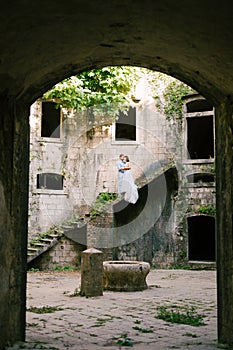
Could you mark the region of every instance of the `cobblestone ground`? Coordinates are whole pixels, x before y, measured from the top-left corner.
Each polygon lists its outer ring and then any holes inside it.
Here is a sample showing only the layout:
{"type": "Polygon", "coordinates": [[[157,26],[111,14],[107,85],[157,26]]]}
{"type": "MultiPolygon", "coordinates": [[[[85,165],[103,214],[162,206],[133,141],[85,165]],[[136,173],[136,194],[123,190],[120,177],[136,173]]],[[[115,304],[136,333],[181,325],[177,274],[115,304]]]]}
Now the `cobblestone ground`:
{"type": "Polygon", "coordinates": [[[27,312],[27,330],[26,343],[18,344],[8,349],[50,349],[56,350],[71,349],[75,350],[94,349],[129,349],[129,344],[134,349],[149,349],[153,350],[174,349],[208,350],[217,348],[217,336],[216,275],[215,271],[160,270],[151,270],[147,278],[148,289],[141,292],[113,292],[105,291],[102,297],[87,298],[74,295],[76,290],[80,285],[80,272],[28,272],[28,289],[27,308],[47,306],[61,309],[50,313],[41,313],[27,312]],[[185,312],[193,307],[198,314],[205,315],[204,320],[205,325],[196,326],[167,322],[156,317],[160,306],[167,306],[169,311],[171,307],[181,313],[185,312]],[[119,344],[125,342],[125,346],[119,344]]]}

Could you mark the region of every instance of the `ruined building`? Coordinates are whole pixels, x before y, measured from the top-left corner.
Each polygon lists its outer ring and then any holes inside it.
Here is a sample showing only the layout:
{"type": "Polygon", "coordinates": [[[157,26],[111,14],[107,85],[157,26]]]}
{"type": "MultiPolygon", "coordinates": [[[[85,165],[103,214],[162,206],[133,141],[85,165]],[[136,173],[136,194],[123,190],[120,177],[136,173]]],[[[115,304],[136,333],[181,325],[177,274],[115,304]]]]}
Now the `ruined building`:
{"type": "Polygon", "coordinates": [[[22,2],[12,0],[1,7],[0,36],[1,57],[0,62],[0,89],[1,111],[0,142],[0,241],[0,327],[1,331],[0,344],[1,348],[25,338],[27,247],[29,155],[29,107],[45,92],[58,82],[68,77],[90,69],[113,65],[135,65],[166,73],[184,82],[196,90],[215,107],[216,210],[217,292],[218,313],[217,317],[218,329],[218,342],[233,346],[233,227],[232,223],[233,191],[232,172],[233,154],[232,150],[233,138],[233,90],[232,67],[233,56],[232,33],[233,29],[232,12],[232,1],[217,2],[196,0],[192,2],[176,1],[124,1],[114,0],[107,2],[102,0],[85,2],[80,0],[55,3],[51,0],[39,3],[26,0],[22,2]]]}
{"type": "Polygon", "coordinates": [[[39,100],[32,105],[30,118],[31,128],[29,202],[29,243],[28,256],[29,266],[44,268],[51,268],[68,265],[75,266],[79,265],[81,251],[88,247],[94,247],[102,250],[107,260],[144,260],[156,267],[188,266],[195,267],[215,267],[215,181],[214,158],[214,110],[212,105],[200,95],[192,93],[183,99],[183,113],[181,126],[172,120],[168,120],[162,111],[155,107],[155,99],[148,97],[148,90],[143,97],[130,105],[127,115],[120,114],[118,120],[112,120],[108,115],[104,118],[94,114],[90,111],[71,113],[64,109],[56,107],[56,102],[39,100]],[[139,199],[135,206],[119,199],[105,204],[104,208],[98,208],[98,195],[105,193],[116,193],[118,180],[116,164],[120,153],[127,154],[131,160],[133,174],[139,189],[139,199]],[[57,237],[53,235],[58,231],[62,234],[57,237]]]}

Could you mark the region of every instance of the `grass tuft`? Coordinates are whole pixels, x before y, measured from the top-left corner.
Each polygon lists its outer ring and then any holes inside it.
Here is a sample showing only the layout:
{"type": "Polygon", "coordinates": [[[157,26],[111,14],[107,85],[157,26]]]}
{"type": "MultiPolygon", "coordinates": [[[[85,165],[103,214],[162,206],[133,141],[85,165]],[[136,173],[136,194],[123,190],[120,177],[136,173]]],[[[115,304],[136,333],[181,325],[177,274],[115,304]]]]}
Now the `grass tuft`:
{"type": "Polygon", "coordinates": [[[193,305],[191,308],[187,308],[183,313],[179,310],[168,309],[166,306],[161,306],[157,308],[159,311],[156,317],[154,318],[162,319],[165,321],[173,323],[186,324],[194,326],[201,326],[205,325],[203,319],[205,315],[197,313],[195,308],[193,305]]]}
{"type": "Polygon", "coordinates": [[[59,307],[53,306],[48,306],[38,307],[32,306],[29,308],[27,308],[27,311],[39,314],[50,313],[54,313],[56,311],[64,310],[64,309],[59,307]]]}

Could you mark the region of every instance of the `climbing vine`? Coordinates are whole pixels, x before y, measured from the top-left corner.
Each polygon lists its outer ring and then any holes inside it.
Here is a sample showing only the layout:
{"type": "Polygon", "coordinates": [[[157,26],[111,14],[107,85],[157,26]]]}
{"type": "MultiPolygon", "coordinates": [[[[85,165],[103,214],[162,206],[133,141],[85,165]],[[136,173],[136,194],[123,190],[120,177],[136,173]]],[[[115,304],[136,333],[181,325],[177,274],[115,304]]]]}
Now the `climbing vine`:
{"type": "Polygon", "coordinates": [[[182,82],[175,80],[168,84],[164,90],[163,94],[165,102],[164,107],[163,105],[163,110],[168,120],[174,119],[180,122],[182,121],[182,109],[183,103],[182,98],[186,95],[192,91],[192,89],[188,86],[182,82]]]}

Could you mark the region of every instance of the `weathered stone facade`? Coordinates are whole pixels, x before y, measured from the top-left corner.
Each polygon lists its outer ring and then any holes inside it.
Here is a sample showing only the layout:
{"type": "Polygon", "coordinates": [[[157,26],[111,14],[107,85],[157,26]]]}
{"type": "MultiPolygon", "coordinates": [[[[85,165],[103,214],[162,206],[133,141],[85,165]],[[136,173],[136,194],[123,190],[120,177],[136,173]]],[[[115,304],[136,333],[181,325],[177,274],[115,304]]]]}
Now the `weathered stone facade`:
{"type": "Polygon", "coordinates": [[[77,243],[65,237],[62,237],[57,244],[34,260],[29,264],[28,268],[37,268],[41,270],[52,270],[60,267],[61,269],[65,268],[74,267],[80,266],[81,258],[81,254],[83,250],[83,245],[77,243]]]}
{"type": "MultiPolygon", "coordinates": [[[[145,260],[158,267],[187,264],[190,260],[189,255],[190,247],[188,217],[193,216],[198,220],[201,207],[215,207],[214,151],[208,159],[199,159],[197,155],[204,156],[206,145],[204,138],[201,145],[189,140],[193,120],[197,123],[211,117],[213,130],[209,137],[214,146],[214,110],[199,94],[191,94],[184,99],[183,122],[179,125],[173,121],[168,121],[165,116],[155,108],[155,101],[147,96],[138,104],[131,104],[136,110],[136,140],[120,141],[115,139],[115,122],[109,116],[101,117],[93,115],[92,111],[73,114],[68,114],[66,110],[61,110],[60,137],[41,137],[42,113],[42,106],[47,101],[37,101],[31,108],[31,154],[29,228],[29,237],[34,238],[36,234],[75,216],[84,218],[87,226],[87,246],[103,250],[105,259],[134,260],[145,260]],[[94,219],[85,218],[99,193],[104,192],[117,192],[117,180],[116,162],[120,153],[128,154],[133,166],[133,175],[139,187],[139,199],[136,205],[125,205],[121,208],[122,202],[117,202],[107,206],[101,216],[94,219]],[[53,190],[48,188],[38,188],[38,175],[47,173],[62,177],[62,188],[53,190]]],[[[64,265],[63,257],[47,254],[51,262],[40,263],[40,266],[64,265]]],[[[193,138],[198,137],[197,132],[194,125],[193,138]]]]}
{"type": "Polygon", "coordinates": [[[31,130],[30,171],[29,226],[29,238],[32,238],[35,232],[43,232],[53,225],[59,224],[65,220],[71,218],[73,214],[82,215],[93,203],[99,193],[104,192],[117,192],[117,179],[116,163],[121,152],[128,155],[133,166],[132,171],[137,183],[146,179],[146,183],[153,179],[155,171],[161,171],[164,166],[173,161],[179,163],[181,150],[177,146],[180,142],[175,131],[175,126],[164,117],[155,107],[155,101],[148,97],[144,91],[144,97],[139,104],[132,103],[131,107],[136,109],[136,139],[128,141],[116,141],[115,136],[115,123],[109,116],[103,117],[90,117],[91,111],[73,114],[67,114],[67,110],[61,110],[61,132],[60,137],[42,137],[42,105],[47,102],[38,101],[32,105],[30,118],[31,130]],[[63,188],[55,191],[47,188],[38,188],[38,175],[50,173],[63,177],[63,188]]]}

